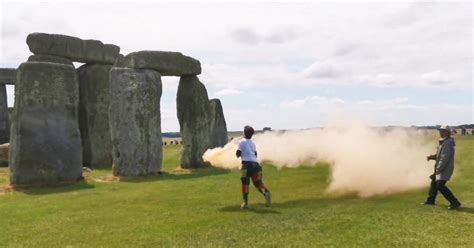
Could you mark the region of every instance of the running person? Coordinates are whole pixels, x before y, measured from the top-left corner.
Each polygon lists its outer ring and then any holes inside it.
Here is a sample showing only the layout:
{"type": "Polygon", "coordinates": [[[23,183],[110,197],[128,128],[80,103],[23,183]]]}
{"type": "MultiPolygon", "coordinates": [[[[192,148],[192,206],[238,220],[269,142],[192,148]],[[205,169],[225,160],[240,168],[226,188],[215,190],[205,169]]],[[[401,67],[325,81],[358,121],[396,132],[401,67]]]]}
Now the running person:
{"type": "Polygon", "coordinates": [[[244,139],[241,140],[239,144],[238,149],[236,152],[236,156],[242,159],[241,177],[242,187],[242,193],[244,201],[241,206],[241,209],[248,209],[248,200],[249,188],[250,180],[252,180],[253,184],[258,190],[265,197],[267,206],[270,206],[271,202],[271,195],[269,190],[264,184],[262,180],[262,168],[257,161],[257,154],[256,147],[254,143],[251,139],[254,133],[254,129],[250,126],[244,126],[244,139]]]}

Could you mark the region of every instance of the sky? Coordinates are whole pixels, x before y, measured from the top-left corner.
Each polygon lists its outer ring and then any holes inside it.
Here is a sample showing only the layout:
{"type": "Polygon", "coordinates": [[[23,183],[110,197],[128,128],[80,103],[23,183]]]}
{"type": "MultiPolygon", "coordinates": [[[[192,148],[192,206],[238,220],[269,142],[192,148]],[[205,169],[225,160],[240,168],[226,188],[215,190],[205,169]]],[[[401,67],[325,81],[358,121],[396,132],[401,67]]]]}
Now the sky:
{"type": "MultiPolygon", "coordinates": [[[[26,36],[33,32],[59,33],[86,39],[95,39],[120,46],[122,54],[143,50],[179,51],[200,60],[202,67],[201,81],[206,85],[209,97],[221,99],[229,130],[241,130],[244,125],[253,125],[257,130],[267,126],[276,129],[294,129],[324,126],[333,119],[356,120],[372,125],[422,125],[474,123],[473,86],[473,2],[356,2],[308,2],[300,3],[266,2],[219,3],[215,2],[168,3],[162,2],[110,2],[42,3],[1,1],[0,6],[0,67],[17,67],[31,55],[26,44],[26,36]]],[[[163,77],[163,94],[161,100],[162,131],[179,131],[175,101],[179,77],[163,77]]],[[[9,106],[13,104],[14,86],[8,86],[9,106]]]]}

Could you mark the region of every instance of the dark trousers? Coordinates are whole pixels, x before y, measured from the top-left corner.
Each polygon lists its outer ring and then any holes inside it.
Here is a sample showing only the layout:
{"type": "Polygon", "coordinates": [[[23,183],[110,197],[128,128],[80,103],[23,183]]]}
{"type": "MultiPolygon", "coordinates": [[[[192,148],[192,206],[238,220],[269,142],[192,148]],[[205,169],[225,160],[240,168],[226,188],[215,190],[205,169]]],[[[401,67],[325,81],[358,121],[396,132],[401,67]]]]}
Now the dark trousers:
{"type": "Polygon", "coordinates": [[[449,204],[455,204],[459,202],[456,198],[446,185],[447,181],[443,180],[432,180],[428,194],[427,202],[430,203],[435,203],[436,197],[439,190],[443,196],[451,203],[449,204]]]}
{"type": "Polygon", "coordinates": [[[269,191],[267,187],[265,185],[262,180],[263,175],[261,166],[256,162],[252,162],[244,161],[242,163],[241,173],[242,191],[243,198],[246,203],[248,201],[248,197],[250,180],[251,179],[254,185],[258,190],[260,193],[264,194],[269,191]]]}

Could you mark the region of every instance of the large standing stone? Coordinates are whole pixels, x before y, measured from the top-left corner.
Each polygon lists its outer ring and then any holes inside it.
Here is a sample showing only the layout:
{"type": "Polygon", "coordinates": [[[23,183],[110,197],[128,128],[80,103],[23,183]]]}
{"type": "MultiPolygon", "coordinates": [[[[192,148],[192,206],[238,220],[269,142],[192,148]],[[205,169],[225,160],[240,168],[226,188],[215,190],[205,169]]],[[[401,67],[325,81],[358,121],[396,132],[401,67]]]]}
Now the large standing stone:
{"type": "Polygon", "coordinates": [[[78,124],[78,83],[76,71],[73,66],[53,63],[33,62],[25,62],[18,69],[15,93],[15,105],[12,124],[9,159],[10,171],[10,182],[15,185],[22,184],[52,184],[67,181],[74,181],[82,178],[82,151],[80,135],[78,124]]]}
{"type": "Polygon", "coordinates": [[[13,109],[15,108],[11,107],[8,107],[8,111],[7,109],[8,114],[8,118],[10,126],[11,129],[12,118],[13,114],[13,109]]]}
{"type": "Polygon", "coordinates": [[[118,46],[110,44],[104,44],[100,41],[96,40],[83,40],[79,38],[64,35],[40,33],[33,33],[28,35],[27,39],[27,43],[31,52],[35,54],[56,55],[54,56],[64,57],[74,61],[86,63],[93,63],[114,64],[119,53],[120,49],[118,46]]]}
{"type": "Polygon", "coordinates": [[[15,84],[16,78],[16,69],[10,68],[0,68],[0,84],[15,84]]]}
{"type": "Polygon", "coordinates": [[[223,110],[221,103],[219,99],[210,99],[210,120],[211,140],[211,144],[210,148],[221,147],[227,144],[228,140],[228,134],[224,115],[223,110]]]}
{"type": "Polygon", "coordinates": [[[8,112],[7,97],[6,85],[2,84],[0,84],[0,144],[7,143],[9,142],[10,134],[10,128],[8,112]]]}
{"type": "Polygon", "coordinates": [[[83,150],[83,162],[85,166],[95,168],[112,168],[112,148],[109,125],[109,109],[110,97],[109,86],[111,65],[91,64],[85,64],[77,69],[79,78],[79,89],[80,93],[79,108],[79,119],[82,142],[83,150]]]}
{"type": "Polygon", "coordinates": [[[16,78],[16,69],[10,68],[0,68],[0,144],[7,143],[9,142],[10,132],[10,126],[8,106],[7,101],[7,97],[6,84],[15,84],[16,78]]]}
{"type": "Polygon", "coordinates": [[[133,52],[127,55],[120,63],[124,67],[144,69],[150,69],[158,71],[161,75],[166,76],[174,76],[193,75],[197,75],[201,73],[201,66],[199,61],[191,57],[186,56],[179,52],[157,51],[140,51],[136,52],[133,52]]]}
{"type": "Polygon", "coordinates": [[[3,143],[5,144],[0,144],[0,166],[8,166],[8,162],[9,148],[9,143],[3,143]]]}
{"type": "Polygon", "coordinates": [[[161,121],[160,112],[160,100],[162,92],[161,76],[157,71],[149,70],[124,68],[112,67],[110,74],[110,111],[109,119],[113,149],[113,174],[116,176],[140,176],[157,173],[161,170],[162,156],[161,121]]]}
{"type": "Polygon", "coordinates": [[[206,150],[211,147],[210,122],[210,105],[206,88],[199,80],[197,76],[184,76],[180,78],[177,94],[177,114],[180,126],[180,130],[183,143],[183,148],[181,156],[181,167],[186,168],[195,168],[207,166],[209,164],[203,161],[202,156],[206,150]]]}

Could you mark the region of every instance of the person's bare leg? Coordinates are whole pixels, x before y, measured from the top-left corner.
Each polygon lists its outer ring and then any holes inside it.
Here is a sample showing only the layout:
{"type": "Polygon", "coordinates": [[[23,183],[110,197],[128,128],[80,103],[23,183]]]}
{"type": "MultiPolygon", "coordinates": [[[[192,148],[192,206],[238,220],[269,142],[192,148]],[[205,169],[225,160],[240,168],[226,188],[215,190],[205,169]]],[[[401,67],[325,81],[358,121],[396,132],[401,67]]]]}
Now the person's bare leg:
{"type": "Polygon", "coordinates": [[[265,185],[262,180],[262,172],[260,171],[253,175],[252,176],[252,182],[259,192],[263,194],[266,200],[266,205],[269,206],[270,206],[271,202],[271,194],[267,187],[265,185]]]}

